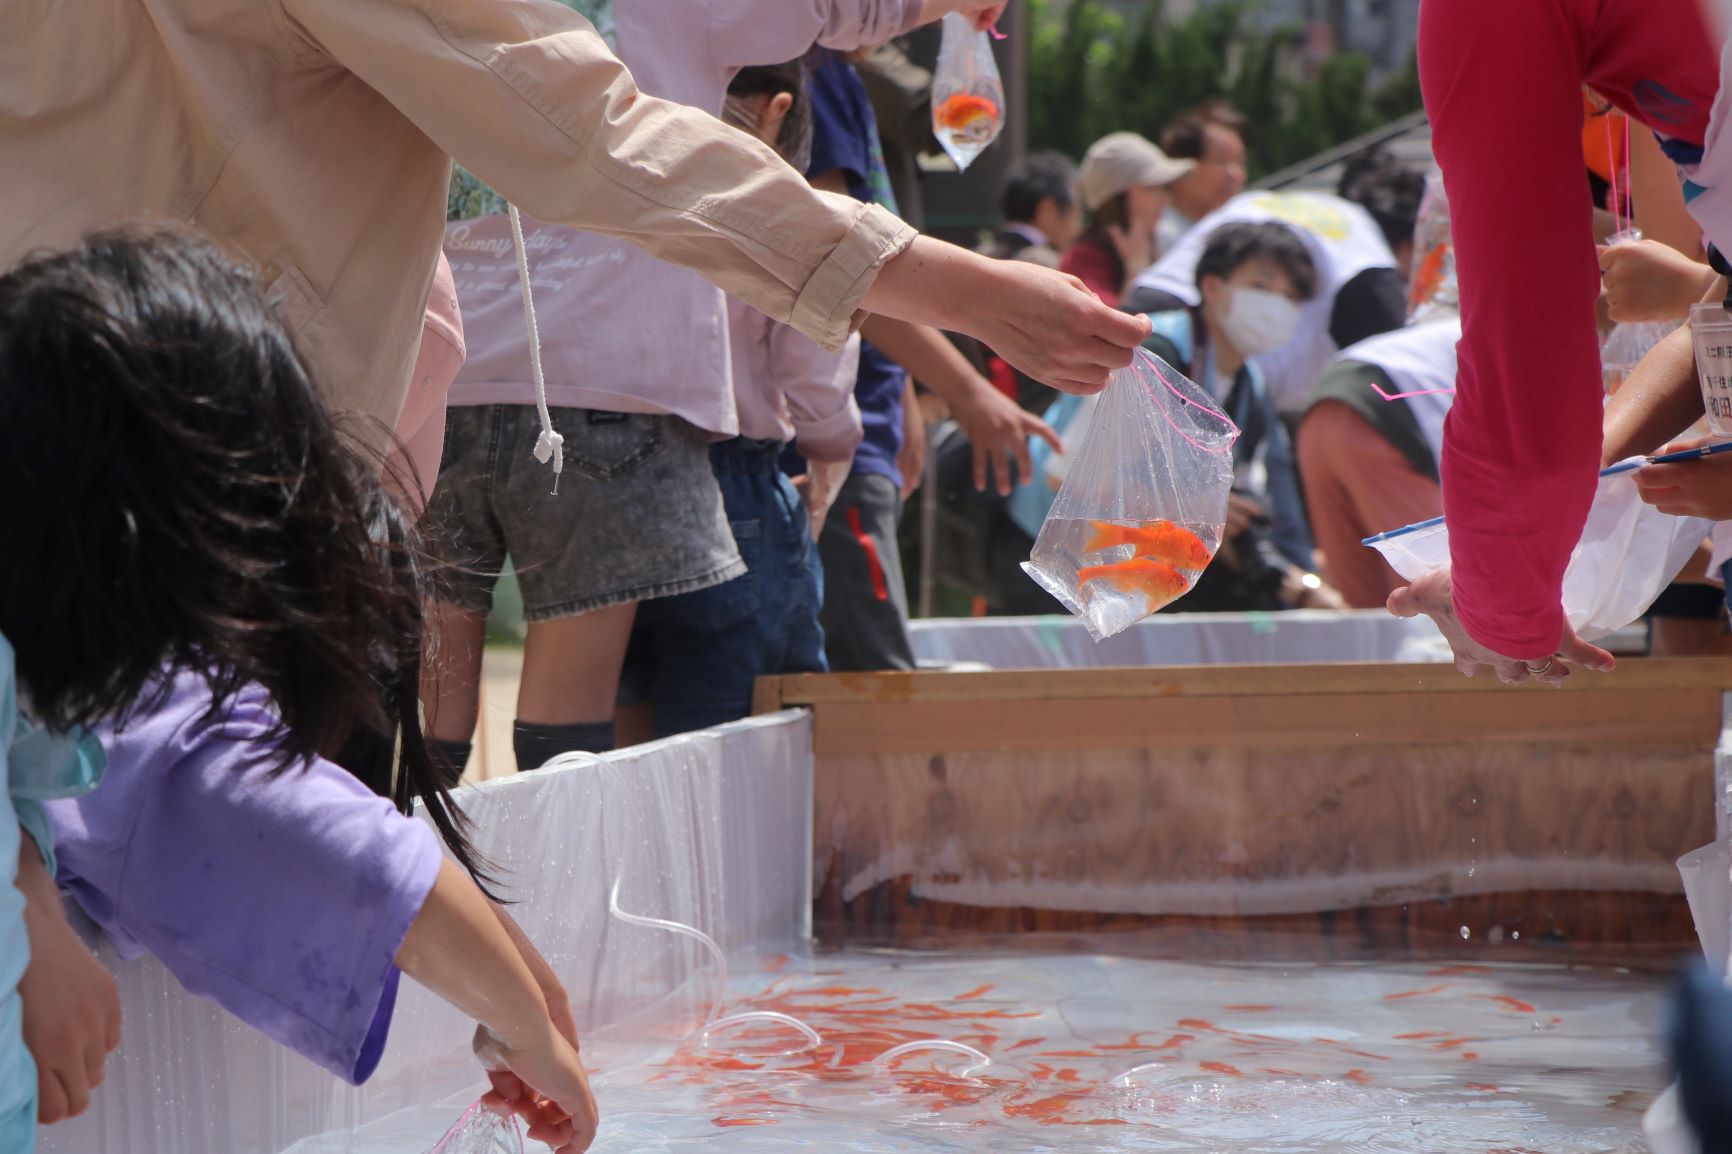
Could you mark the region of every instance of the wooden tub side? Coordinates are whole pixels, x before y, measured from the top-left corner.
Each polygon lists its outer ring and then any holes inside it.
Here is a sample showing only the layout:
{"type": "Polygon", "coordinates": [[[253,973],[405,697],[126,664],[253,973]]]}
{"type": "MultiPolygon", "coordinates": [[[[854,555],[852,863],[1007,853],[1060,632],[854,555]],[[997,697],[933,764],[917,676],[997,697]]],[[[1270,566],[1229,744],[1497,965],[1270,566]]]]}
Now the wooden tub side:
{"type": "Polygon", "coordinates": [[[759,683],[759,708],[811,707],[815,726],[815,926],[823,944],[960,944],[968,939],[1119,934],[1159,951],[1266,957],[1277,939],[1284,955],[1343,957],[1394,950],[1591,960],[1677,954],[1695,941],[1674,859],[1714,838],[1714,766],[1732,660],[1628,661],[1612,675],[1577,674],[1564,690],[1463,679],[1450,666],[1361,664],[792,676],[759,683]]]}

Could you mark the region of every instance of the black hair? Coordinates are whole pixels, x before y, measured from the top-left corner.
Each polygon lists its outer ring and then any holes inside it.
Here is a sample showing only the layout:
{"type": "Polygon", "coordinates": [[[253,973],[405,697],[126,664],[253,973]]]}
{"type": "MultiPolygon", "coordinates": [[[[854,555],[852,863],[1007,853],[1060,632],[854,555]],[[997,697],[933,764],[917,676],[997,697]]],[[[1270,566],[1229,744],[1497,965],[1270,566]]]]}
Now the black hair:
{"type": "Polygon", "coordinates": [[[1412,241],[1420,206],[1425,190],[1425,176],[1419,169],[1403,164],[1383,145],[1375,145],[1349,157],[1337,187],[1337,195],[1362,206],[1374,219],[1392,248],[1412,241]]]}
{"type": "Polygon", "coordinates": [[[268,690],[280,717],[278,773],[370,744],[377,756],[347,769],[406,812],[419,798],[459,862],[484,884],[487,878],[421,738],[418,709],[423,589],[414,537],[371,462],[341,434],[318,396],[302,357],[247,273],[206,241],[174,231],[94,234],[68,251],[32,258],[0,278],[0,535],[12,555],[0,568],[0,631],[15,650],[17,677],[31,715],[53,730],[127,718],[158,705],[176,669],[196,672],[209,684],[213,715],[247,682],[268,690]]]}
{"type": "Polygon", "coordinates": [[[1225,101],[1213,100],[1202,103],[1182,115],[1163,130],[1159,142],[1162,151],[1172,158],[1201,160],[1206,150],[1206,129],[1212,126],[1226,129],[1236,134],[1242,141],[1246,140],[1249,127],[1248,119],[1225,101]]]}
{"type": "Polygon", "coordinates": [[[1013,169],[1006,181],[1002,196],[1002,211],[1007,222],[1032,223],[1042,201],[1051,199],[1062,212],[1072,206],[1077,169],[1062,153],[1046,151],[1031,154],[1013,169]]]}
{"type": "Polygon", "coordinates": [[[729,84],[728,96],[738,98],[761,96],[769,98],[782,93],[790,94],[793,101],[779,131],[775,147],[784,158],[794,157],[809,150],[814,129],[808,91],[808,66],[803,58],[778,64],[749,66],[741,69],[729,84]]]}
{"type": "Polygon", "coordinates": [[[1223,225],[1211,233],[1195,269],[1196,283],[1200,288],[1205,277],[1213,276],[1224,280],[1245,264],[1254,261],[1267,261],[1279,267],[1290,281],[1301,300],[1310,300],[1316,293],[1316,271],[1313,259],[1299,236],[1289,226],[1273,221],[1259,222],[1236,222],[1223,225]]]}

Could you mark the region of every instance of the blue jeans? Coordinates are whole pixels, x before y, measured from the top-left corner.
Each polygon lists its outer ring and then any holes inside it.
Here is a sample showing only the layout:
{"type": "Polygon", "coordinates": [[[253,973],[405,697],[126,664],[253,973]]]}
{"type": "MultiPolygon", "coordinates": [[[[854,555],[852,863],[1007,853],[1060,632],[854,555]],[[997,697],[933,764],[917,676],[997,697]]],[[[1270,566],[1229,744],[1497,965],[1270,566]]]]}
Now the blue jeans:
{"type": "Polygon", "coordinates": [[[711,460],[733,534],[748,571],[743,576],[705,589],[641,602],[624,673],[628,695],[654,705],[657,736],[666,736],[734,721],[750,714],[755,681],[759,676],[825,671],[824,642],[819,616],[823,575],[802,499],[777,466],[781,443],[738,438],[711,446],[711,460]]]}

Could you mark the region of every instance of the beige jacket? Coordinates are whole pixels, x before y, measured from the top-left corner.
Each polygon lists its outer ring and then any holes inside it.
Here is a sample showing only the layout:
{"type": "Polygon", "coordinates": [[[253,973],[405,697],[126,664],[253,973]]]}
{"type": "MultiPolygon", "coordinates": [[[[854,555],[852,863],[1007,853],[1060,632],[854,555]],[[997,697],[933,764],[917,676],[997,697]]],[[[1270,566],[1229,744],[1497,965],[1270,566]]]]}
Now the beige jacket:
{"type": "Polygon", "coordinates": [[[692,267],[725,289],[833,349],[842,346],[877,269],[911,242],[913,232],[887,212],[814,192],[767,147],[698,111],[645,96],[585,20],[550,0],[2,0],[0,21],[0,268],[41,247],[65,246],[95,227],[135,221],[188,222],[230,243],[254,262],[337,407],[378,418],[382,436],[396,421],[410,377],[443,231],[452,155],[533,217],[631,240],[659,258],[692,267]]]}

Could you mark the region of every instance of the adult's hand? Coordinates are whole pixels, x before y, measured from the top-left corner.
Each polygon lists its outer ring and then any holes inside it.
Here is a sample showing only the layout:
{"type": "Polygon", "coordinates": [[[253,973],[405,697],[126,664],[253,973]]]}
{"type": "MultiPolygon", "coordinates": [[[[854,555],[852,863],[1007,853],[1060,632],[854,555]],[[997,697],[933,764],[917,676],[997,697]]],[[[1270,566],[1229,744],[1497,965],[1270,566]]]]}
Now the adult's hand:
{"type": "MultiPolygon", "coordinates": [[[[1645,466],[1636,472],[1635,479],[1640,495],[1645,502],[1670,515],[1700,517],[1717,521],[1732,520],[1732,452],[1678,463],[1645,466]]],[[[1669,444],[1661,450],[1661,454],[1703,447],[1712,439],[1704,438],[1669,444]]]]}
{"type": "Polygon", "coordinates": [[[852,460],[823,461],[807,459],[808,474],[794,480],[795,485],[802,495],[808,512],[812,537],[815,541],[820,538],[828,513],[839,494],[840,489],[851,473],[852,460]]]}
{"type": "Polygon", "coordinates": [[[1622,323],[1682,321],[1688,316],[1690,307],[1709,291],[1717,275],[1708,267],[1657,241],[1641,241],[1597,248],[1608,311],[1612,320],[1622,323]]]}
{"type": "Polygon", "coordinates": [[[1151,330],[1147,317],[1125,314],[1104,304],[1075,277],[1022,261],[996,261],[928,237],[921,237],[884,266],[863,302],[867,310],[914,323],[932,325],[977,338],[1021,372],[1062,391],[1086,395],[1101,391],[1112,372],[1126,367],[1151,330]]]}
{"type": "Polygon", "coordinates": [[[1581,640],[1566,623],[1557,652],[1552,657],[1531,663],[1496,653],[1474,640],[1460,622],[1453,605],[1452,578],[1448,569],[1426,575],[1391,594],[1387,602],[1390,613],[1408,619],[1423,614],[1430,616],[1451,647],[1458,672],[1470,678],[1488,670],[1506,684],[1516,684],[1532,679],[1554,686],[1562,686],[1570,675],[1570,663],[1599,672],[1610,672],[1616,663],[1610,653],[1581,640]]]}
{"type": "Polygon", "coordinates": [[[1044,440],[1057,452],[1062,452],[1062,443],[1057,433],[1043,420],[1023,409],[981,378],[980,385],[951,400],[952,414],[972,446],[974,483],[977,492],[986,490],[989,468],[1000,496],[1009,496],[1013,489],[1011,463],[1015,460],[1017,482],[1026,483],[1034,474],[1028,440],[1037,436],[1044,440]]]}

